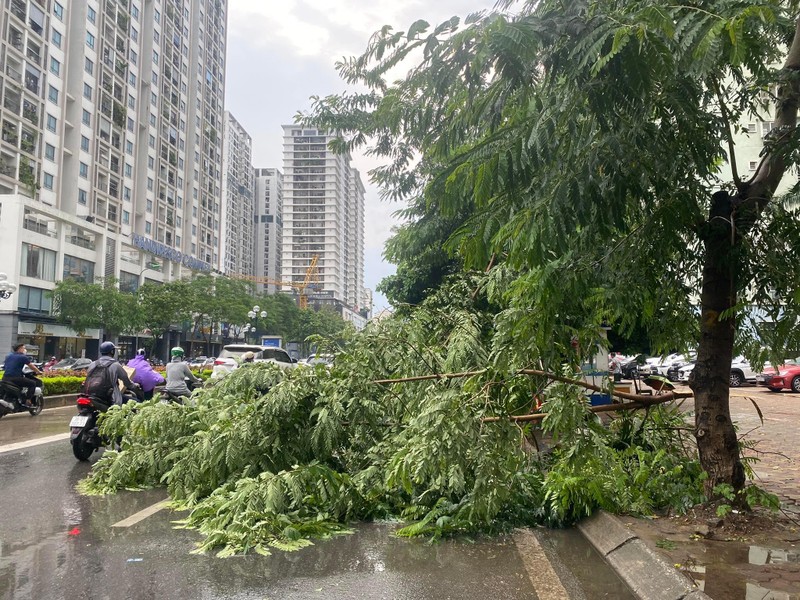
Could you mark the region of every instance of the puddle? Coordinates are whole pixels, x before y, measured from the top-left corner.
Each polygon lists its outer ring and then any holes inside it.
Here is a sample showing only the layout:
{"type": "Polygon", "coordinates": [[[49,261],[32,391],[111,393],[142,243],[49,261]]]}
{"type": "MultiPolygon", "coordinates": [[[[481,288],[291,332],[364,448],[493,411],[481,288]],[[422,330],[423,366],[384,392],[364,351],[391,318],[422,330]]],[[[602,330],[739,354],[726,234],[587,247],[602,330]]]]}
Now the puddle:
{"type": "Polygon", "coordinates": [[[732,542],[701,541],[695,546],[689,547],[690,552],[685,564],[681,564],[681,570],[696,582],[699,587],[714,600],[800,600],[800,548],[794,545],[780,548],[732,542]]]}

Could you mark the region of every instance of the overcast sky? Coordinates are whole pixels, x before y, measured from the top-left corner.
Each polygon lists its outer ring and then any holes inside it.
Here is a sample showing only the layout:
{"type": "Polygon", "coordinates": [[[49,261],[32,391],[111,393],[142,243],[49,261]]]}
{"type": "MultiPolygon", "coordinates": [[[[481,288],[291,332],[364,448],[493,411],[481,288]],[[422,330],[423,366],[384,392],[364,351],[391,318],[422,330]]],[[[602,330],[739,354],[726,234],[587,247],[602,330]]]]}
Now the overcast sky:
{"type": "MultiPolygon", "coordinates": [[[[253,159],[255,168],[276,167],[282,169],[282,124],[291,122],[298,111],[310,110],[310,96],[344,92],[346,88],[334,68],[334,62],[345,56],[361,55],[372,33],[387,23],[397,30],[406,30],[416,19],[424,19],[434,25],[455,15],[463,17],[472,12],[493,7],[493,0],[367,0],[229,0],[226,99],[226,106],[253,138],[253,159]]],[[[394,272],[394,267],[383,261],[382,250],[394,221],[391,214],[401,206],[380,201],[377,189],[366,180],[366,172],[372,165],[357,155],[352,162],[362,173],[367,190],[365,224],[365,285],[373,290],[383,277],[394,272]]],[[[386,304],[385,298],[375,293],[376,312],[386,304]]]]}

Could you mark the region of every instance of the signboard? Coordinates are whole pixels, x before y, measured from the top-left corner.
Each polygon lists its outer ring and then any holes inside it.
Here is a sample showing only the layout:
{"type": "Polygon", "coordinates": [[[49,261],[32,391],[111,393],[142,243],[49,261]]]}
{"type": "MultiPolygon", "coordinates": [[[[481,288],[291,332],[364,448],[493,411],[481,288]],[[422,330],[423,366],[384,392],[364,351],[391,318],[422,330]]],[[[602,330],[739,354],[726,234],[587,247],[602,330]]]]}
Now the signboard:
{"type": "Polygon", "coordinates": [[[133,245],[145,251],[153,254],[181,264],[186,267],[193,270],[210,271],[212,266],[210,264],[156,241],[134,233],[131,237],[133,245]]]}
{"type": "Polygon", "coordinates": [[[282,347],[282,336],[261,336],[261,346],[280,348],[282,347]]]}

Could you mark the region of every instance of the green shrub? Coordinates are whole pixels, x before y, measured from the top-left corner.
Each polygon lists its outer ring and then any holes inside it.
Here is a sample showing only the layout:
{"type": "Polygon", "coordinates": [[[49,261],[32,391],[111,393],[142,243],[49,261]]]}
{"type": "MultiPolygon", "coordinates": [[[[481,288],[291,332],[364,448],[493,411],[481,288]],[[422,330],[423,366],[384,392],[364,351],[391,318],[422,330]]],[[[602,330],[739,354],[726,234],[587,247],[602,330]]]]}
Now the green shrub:
{"type": "Polygon", "coordinates": [[[50,377],[42,378],[44,386],[43,392],[45,396],[65,394],[79,393],[85,377],[79,376],[58,376],[56,377],[50,377]]]}

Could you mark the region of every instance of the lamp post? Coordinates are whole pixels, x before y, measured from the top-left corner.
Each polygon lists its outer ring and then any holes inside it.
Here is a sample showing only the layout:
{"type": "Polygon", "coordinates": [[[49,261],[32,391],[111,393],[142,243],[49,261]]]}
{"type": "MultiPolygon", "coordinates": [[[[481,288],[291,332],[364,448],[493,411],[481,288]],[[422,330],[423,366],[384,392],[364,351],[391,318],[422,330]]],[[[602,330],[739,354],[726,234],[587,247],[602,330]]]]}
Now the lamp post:
{"type": "Polygon", "coordinates": [[[258,325],[259,317],[262,319],[266,318],[267,314],[266,310],[261,310],[259,306],[255,305],[248,313],[248,317],[254,321],[254,325],[250,328],[254,332],[254,336],[256,341],[255,343],[259,343],[258,336],[258,325]]]}
{"type": "Polygon", "coordinates": [[[0,272],[0,299],[8,299],[16,291],[17,287],[16,285],[8,281],[8,277],[6,273],[0,272]]]}

